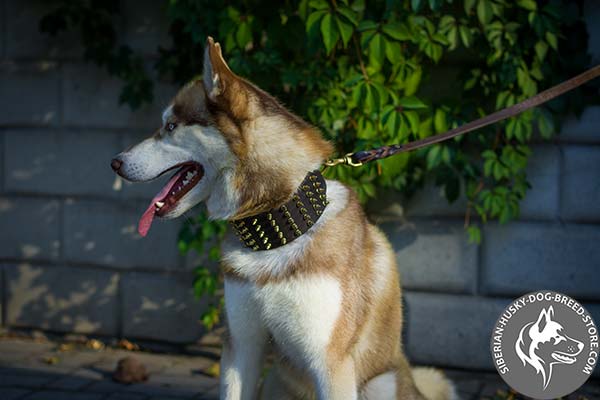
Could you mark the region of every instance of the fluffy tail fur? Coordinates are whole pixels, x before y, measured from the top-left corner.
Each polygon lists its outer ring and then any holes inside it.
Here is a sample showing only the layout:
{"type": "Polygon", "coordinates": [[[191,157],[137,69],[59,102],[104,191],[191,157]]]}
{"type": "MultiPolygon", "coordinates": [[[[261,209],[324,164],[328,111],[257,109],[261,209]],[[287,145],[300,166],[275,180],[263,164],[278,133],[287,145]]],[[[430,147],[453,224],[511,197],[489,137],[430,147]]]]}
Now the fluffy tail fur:
{"type": "Polygon", "coordinates": [[[418,367],[412,369],[413,379],[418,389],[427,400],[459,400],[453,383],[439,370],[428,367],[418,367]]]}

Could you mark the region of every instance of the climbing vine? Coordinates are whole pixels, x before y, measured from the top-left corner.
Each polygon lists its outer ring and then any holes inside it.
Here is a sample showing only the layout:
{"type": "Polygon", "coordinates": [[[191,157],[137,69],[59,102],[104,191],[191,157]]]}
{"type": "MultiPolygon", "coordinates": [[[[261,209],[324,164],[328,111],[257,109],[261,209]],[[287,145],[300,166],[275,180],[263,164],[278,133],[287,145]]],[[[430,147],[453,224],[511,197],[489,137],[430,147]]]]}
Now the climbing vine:
{"type": "MultiPolygon", "coordinates": [[[[231,68],[282,100],[287,106],[320,128],[325,136],[334,143],[339,154],[427,137],[520,101],[583,70],[589,62],[581,2],[562,0],[402,0],[398,1],[332,0],[280,1],[266,6],[259,1],[233,0],[221,3],[201,0],[169,0],[164,2],[165,17],[170,21],[171,47],[158,49],[159,58],[154,67],[162,78],[182,84],[201,73],[203,49],[208,34],[220,41],[231,68]]],[[[578,109],[583,97],[581,91],[502,123],[450,141],[353,169],[344,166],[326,170],[326,176],[352,185],[363,203],[377,195],[380,189],[391,188],[409,196],[428,179],[441,188],[450,203],[463,195],[467,200],[464,223],[471,241],[480,242],[480,223],[495,220],[504,223],[519,216],[519,204],[529,188],[525,171],[532,152],[530,142],[550,139],[557,131],[557,116],[578,109]]],[[[79,30],[88,60],[101,65],[124,81],[120,101],[134,108],[152,101],[153,83],[139,56],[118,42],[112,22],[120,7],[117,0],[103,2],[63,0],[40,22],[40,29],[53,35],[65,29],[79,30]]],[[[213,261],[219,258],[218,242],[225,232],[223,222],[211,222],[202,214],[184,224],[179,243],[180,251],[207,252],[213,261]]],[[[215,299],[202,321],[209,328],[219,320],[218,275],[214,269],[199,265],[195,285],[196,293],[215,299]]]]}

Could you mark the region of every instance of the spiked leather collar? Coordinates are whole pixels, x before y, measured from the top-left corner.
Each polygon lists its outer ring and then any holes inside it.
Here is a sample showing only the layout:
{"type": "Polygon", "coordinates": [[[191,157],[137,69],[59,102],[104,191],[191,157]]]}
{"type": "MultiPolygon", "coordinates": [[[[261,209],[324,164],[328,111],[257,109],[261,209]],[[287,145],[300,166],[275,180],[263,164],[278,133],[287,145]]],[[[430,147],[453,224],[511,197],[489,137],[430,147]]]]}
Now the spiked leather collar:
{"type": "Polygon", "coordinates": [[[326,195],[326,181],[319,171],[315,171],[309,172],[289,201],[277,208],[252,216],[232,221],[235,232],[245,246],[255,251],[268,250],[277,248],[291,242],[309,230],[319,219],[328,203],[326,195]]]}

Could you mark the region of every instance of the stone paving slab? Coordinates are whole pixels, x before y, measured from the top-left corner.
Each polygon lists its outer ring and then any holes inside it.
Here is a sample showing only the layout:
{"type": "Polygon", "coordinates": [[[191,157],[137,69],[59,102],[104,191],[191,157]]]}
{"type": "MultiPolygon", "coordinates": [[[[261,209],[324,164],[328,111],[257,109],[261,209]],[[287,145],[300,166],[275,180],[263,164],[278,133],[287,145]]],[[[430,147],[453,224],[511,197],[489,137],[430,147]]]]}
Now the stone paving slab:
{"type": "MultiPolygon", "coordinates": [[[[214,357],[193,356],[182,354],[161,354],[142,352],[131,352],[114,348],[88,349],[85,345],[69,346],[67,351],[60,351],[59,343],[0,338],[0,400],[208,400],[217,400],[219,396],[218,380],[205,372],[215,363],[214,357]],[[110,378],[119,359],[127,356],[137,357],[148,369],[151,375],[146,382],[128,385],[115,382],[110,378]]],[[[446,374],[455,384],[461,400],[525,400],[525,398],[512,394],[507,386],[496,373],[488,371],[445,369],[446,374]]],[[[591,380],[578,391],[563,400],[591,400],[600,399],[600,380],[591,380]]]]}

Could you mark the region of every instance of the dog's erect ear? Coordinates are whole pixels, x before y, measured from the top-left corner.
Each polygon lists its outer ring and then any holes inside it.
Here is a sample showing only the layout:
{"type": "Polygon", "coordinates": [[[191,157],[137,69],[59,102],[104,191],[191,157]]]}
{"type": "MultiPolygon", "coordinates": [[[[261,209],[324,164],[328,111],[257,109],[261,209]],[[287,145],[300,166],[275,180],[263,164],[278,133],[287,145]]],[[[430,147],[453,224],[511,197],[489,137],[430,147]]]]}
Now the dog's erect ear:
{"type": "Polygon", "coordinates": [[[553,307],[551,306],[547,309],[542,309],[538,318],[535,325],[537,326],[539,332],[541,333],[549,322],[551,321],[551,317],[553,316],[554,312],[553,307]]]}
{"type": "Polygon", "coordinates": [[[215,101],[225,91],[227,86],[235,76],[223,58],[220,44],[215,42],[212,37],[208,37],[204,55],[203,70],[203,81],[206,93],[210,100],[215,101]]]}

